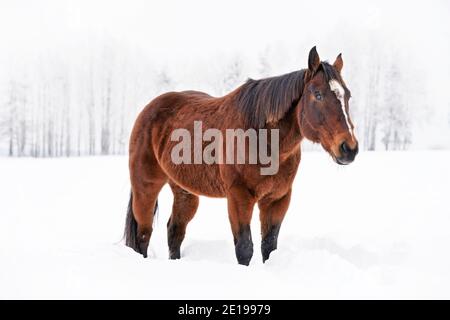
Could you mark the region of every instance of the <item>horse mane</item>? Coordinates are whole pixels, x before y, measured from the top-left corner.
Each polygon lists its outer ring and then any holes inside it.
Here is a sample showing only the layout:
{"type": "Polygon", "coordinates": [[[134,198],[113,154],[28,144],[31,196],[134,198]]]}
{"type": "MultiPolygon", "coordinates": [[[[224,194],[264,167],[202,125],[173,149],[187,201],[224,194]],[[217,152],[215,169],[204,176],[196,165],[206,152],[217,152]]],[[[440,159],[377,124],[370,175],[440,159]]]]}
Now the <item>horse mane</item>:
{"type": "Polygon", "coordinates": [[[236,101],[237,108],[240,110],[244,117],[244,121],[248,127],[257,128],[262,128],[269,122],[276,122],[283,118],[290,108],[299,101],[303,90],[306,69],[301,70],[278,76],[261,79],[260,80],[248,79],[238,90],[236,101]]]}
{"type": "MultiPolygon", "coordinates": [[[[305,83],[305,75],[309,72],[306,68],[301,70],[278,76],[261,79],[260,80],[248,79],[238,90],[236,101],[237,107],[243,115],[247,127],[256,128],[261,128],[270,122],[276,122],[282,119],[291,108],[297,104],[301,97],[305,83]]],[[[323,61],[315,72],[323,71],[327,81],[335,79],[342,83],[342,79],[334,67],[327,62],[323,61]]]]}

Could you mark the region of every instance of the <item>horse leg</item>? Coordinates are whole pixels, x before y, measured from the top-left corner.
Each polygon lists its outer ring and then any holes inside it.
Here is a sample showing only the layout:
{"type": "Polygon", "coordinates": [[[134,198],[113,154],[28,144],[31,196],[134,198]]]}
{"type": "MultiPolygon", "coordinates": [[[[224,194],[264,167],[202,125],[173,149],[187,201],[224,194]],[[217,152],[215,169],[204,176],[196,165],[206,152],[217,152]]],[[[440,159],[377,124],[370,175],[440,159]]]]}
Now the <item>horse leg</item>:
{"type": "Polygon", "coordinates": [[[169,258],[172,259],[180,259],[180,247],[185,235],[187,225],[193,218],[197,210],[199,202],[199,197],[193,194],[192,194],[171,182],[170,185],[174,195],[174,199],[171,216],[167,224],[168,234],[169,258]]]}
{"type": "Polygon", "coordinates": [[[167,177],[156,161],[153,154],[146,151],[148,149],[142,149],[138,148],[132,153],[130,153],[130,161],[129,165],[130,169],[131,191],[131,196],[129,210],[127,217],[125,232],[126,238],[126,244],[145,257],[147,257],[147,251],[153,228],[153,220],[157,198],[160,191],[167,181],[167,177]]]}
{"type": "Polygon", "coordinates": [[[269,257],[271,252],[277,249],[277,241],[281,224],[289,206],[291,191],[290,191],[280,198],[276,199],[270,198],[264,198],[259,201],[258,204],[260,210],[261,232],[262,238],[261,249],[263,261],[264,263],[269,257]]]}
{"type": "Polygon", "coordinates": [[[146,259],[147,255],[147,251],[150,239],[153,229],[153,218],[155,213],[157,197],[163,185],[157,184],[150,184],[145,190],[140,190],[137,188],[132,188],[132,206],[133,214],[137,224],[136,244],[133,248],[137,252],[142,254],[146,259]]]}
{"type": "Polygon", "coordinates": [[[253,254],[253,244],[251,234],[250,225],[253,209],[255,202],[254,198],[246,188],[242,187],[233,187],[227,194],[228,213],[234,240],[236,257],[239,264],[246,265],[248,266],[253,254]]]}

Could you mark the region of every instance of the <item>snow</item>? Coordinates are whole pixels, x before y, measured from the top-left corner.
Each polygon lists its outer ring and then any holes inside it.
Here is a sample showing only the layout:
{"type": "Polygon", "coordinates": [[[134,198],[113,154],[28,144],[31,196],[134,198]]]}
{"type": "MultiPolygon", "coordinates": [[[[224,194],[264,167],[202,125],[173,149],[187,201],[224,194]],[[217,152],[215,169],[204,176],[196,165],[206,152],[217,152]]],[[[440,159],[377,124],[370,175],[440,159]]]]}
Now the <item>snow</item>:
{"type": "Polygon", "coordinates": [[[123,245],[121,239],[129,190],[127,157],[102,157],[59,159],[0,158],[0,191],[3,209],[0,214],[0,298],[62,298],[188,299],[296,298],[450,298],[450,209],[448,203],[450,151],[413,151],[409,152],[362,152],[351,166],[339,167],[323,152],[309,152],[303,153],[290,208],[281,230],[278,248],[264,265],[261,261],[258,213],[255,208],[252,228],[255,253],[249,268],[236,264],[225,199],[201,198],[199,211],[189,226],[182,248],[182,260],[168,261],[165,225],[170,213],[172,196],[169,188],[164,188],[159,198],[160,207],[149,251],[149,258],[145,259],[123,245]]]}

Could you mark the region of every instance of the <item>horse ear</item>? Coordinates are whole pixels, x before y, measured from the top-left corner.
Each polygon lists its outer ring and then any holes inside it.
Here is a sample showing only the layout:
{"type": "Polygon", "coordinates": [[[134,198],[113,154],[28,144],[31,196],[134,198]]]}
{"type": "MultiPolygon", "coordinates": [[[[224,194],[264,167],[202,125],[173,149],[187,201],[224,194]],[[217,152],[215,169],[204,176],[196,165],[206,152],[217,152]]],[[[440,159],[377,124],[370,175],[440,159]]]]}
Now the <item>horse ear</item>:
{"type": "Polygon", "coordinates": [[[343,67],[343,63],[342,54],[339,54],[336,59],[334,63],[333,64],[334,68],[340,73],[343,67]]]}
{"type": "Polygon", "coordinates": [[[320,65],[320,59],[316,49],[316,46],[315,46],[309,51],[308,66],[309,70],[313,73],[317,70],[320,65]]]}

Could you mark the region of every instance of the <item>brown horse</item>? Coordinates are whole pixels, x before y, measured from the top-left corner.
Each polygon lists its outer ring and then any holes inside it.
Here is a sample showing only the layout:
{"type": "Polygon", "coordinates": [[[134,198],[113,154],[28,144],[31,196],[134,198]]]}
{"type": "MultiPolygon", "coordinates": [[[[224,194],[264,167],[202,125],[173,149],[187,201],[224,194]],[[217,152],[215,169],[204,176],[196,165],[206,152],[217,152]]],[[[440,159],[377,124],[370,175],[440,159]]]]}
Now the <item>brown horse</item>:
{"type": "MultiPolygon", "coordinates": [[[[277,240],[281,224],[289,206],[292,186],[301,158],[300,145],[303,138],[319,143],[339,165],[350,164],[358,153],[358,143],[353,132],[353,125],[348,112],[350,93],[341,76],[343,61],[340,54],[332,65],[321,61],[315,47],[309,53],[308,68],[283,75],[259,80],[250,79],[231,93],[219,98],[213,97],[205,93],[193,91],[165,93],[151,101],[138,116],[131,135],[129,150],[129,167],[132,188],[126,222],[125,233],[126,245],[146,257],[152,230],[153,216],[156,211],[158,194],[165,184],[169,183],[174,195],[172,213],[167,225],[170,260],[180,258],[180,247],[185,235],[187,225],[196,213],[200,195],[212,197],[227,197],[228,213],[235,246],[235,251],[238,263],[248,265],[253,255],[253,247],[250,226],[254,205],[259,204],[262,241],[261,246],[263,261],[267,260],[271,252],[277,248],[277,240]],[[172,150],[177,144],[172,135],[173,131],[181,128],[194,135],[194,121],[202,121],[202,131],[213,128],[224,134],[227,129],[277,129],[279,136],[278,173],[271,175],[262,175],[260,170],[264,165],[259,161],[255,163],[173,163],[172,150]]],[[[247,151],[245,158],[250,158],[247,151]]],[[[249,138],[245,143],[249,146],[249,138]]]]}

